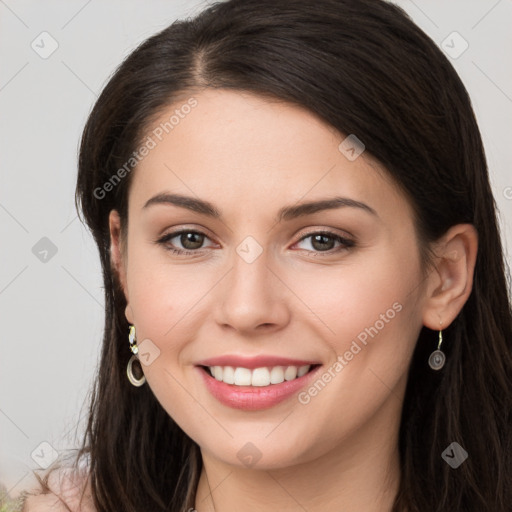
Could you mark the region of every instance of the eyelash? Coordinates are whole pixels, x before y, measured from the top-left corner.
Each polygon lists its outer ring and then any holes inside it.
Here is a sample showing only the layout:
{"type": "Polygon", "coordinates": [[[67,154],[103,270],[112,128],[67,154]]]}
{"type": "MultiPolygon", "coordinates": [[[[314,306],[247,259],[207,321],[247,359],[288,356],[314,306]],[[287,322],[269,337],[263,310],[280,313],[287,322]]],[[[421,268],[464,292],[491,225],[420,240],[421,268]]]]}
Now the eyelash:
{"type": "MultiPolygon", "coordinates": [[[[305,250],[308,252],[315,255],[331,255],[341,251],[346,250],[355,246],[355,241],[343,237],[333,232],[327,231],[315,231],[306,234],[303,236],[296,243],[301,242],[308,238],[318,235],[326,236],[333,239],[342,245],[337,248],[328,250],[329,251],[313,251],[305,250]]],[[[169,233],[156,240],[156,243],[165,246],[167,250],[174,254],[186,256],[194,256],[200,253],[201,249],[192,250],[178,249],[167,246],[170,240],[182,234],[191,233],[203,236],[208,238],[207,234],[194,230],[180,230],[175,232],[169,233]]]]}

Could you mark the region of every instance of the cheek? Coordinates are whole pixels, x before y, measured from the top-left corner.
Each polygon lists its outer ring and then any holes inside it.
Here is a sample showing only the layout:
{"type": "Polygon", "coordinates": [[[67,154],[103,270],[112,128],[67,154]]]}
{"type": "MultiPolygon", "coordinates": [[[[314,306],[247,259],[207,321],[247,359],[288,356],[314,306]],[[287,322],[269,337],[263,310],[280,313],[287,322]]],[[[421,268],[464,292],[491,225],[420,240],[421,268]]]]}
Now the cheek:
{"type": "MultiPolygon", "coordinates": [[[[144,367],[144,373],[151,387],[162,403],[170,396],[173,402],[166,409],[171,413],[173,404],[179,403],[177,399],[181,392],[179,382],[183,382],[183,370],[188,370],[191,362],[190,347],[196,339],[200,338],[199,331],[205,323],[205,318],[211,311],[212,291],[219,274],[217,270],[204,266],[199,270],[197,265],[171,263],[163,249],[145,248],[135,249],[129,254],[127,273],[129,303],[137,329],[137,338],[139,343],[145,340],[150,340],[148,347],[154,346],[158,357],[149,365],[144,367]]],[[[182,398],[185,404],[190,397],[185,394],[182,398]]]]}
{"type": "MultiPolygon", "coordinates": [[[[409,364],[421,326],[421,321],[414,303],[416,299],[410,288],[415,273],[412,267],[409,274],[404,270],[401,280],[390,279],[390,275],[353,272],[343,281],[347,288],[334,291],[330,302],[321,309],[318,301],[319,315],[334,332],[324,337],[324,342],[329,344],[332,359],[315,382],[298,396],[304,420],[308,425],[308,436],[317,440],[311,450],[325,451],[329,449],[329,445],[341,437],[349,436],[371,420],[375,413],[387,402],[391,403],[389,421],[394,421],[393,414],[398,417],[401,404],[401,393],[405,384],[409,364]]],[[[300,432],[296,440],[300,444],[300,432]]],[[[286,435],[293,436],[293,430],[286,435]]]]}
{"type": "MultiPolygon", "coordinates": [[[[330,343],[338,354],[348,349],[352,340],[359,339],[363,344],[385,338],[388,332],[405,329],[415,317],[415,302],[417,298],[421,276],[418,261],[410,256],[416,248],[404,245],[399,251],[388,246],[349,256],[340,264],[314,268],[312,265],[296,268],[286,276],[289,283],[293,283],[293,290],[303,303],[304,318],[310,318],[309,322],[318,326],[318,334],[330,343]]],[[[413,325],[418,323],[416,318],[413,325]]]]}
{"type": "MultiPolygon", "coordinates": [[[[134,250],[129,256],[128,271],[127,275],[129,303],[137,329],[137,340],[140,347],[143,341],[151,353],[151,364],[142,366],[147,382],[158,401],[172,418],[193,438],[194,424],[189,418],[198,418],[202,413],[191,398],[190,390],[180,367],[180,358],[187,343],[195,337],[193,330],[195,323],[193,306],[205,292],[200,286],[201,280],[192,274],[192,266],[171,266],[161,262],[161,258],[152,258],[150,250],[134,250]]],[[[139,357],[143,360],[142,347],[139,352],[139,357]]],[[[206,416],[203,421],[208,421],[206,416]]]]}
{"type": "Polygon", "coordinates": [[[141,249],[132,249],[128,257],[127,277],[129,302],[134,314],[138,329],[144,326],[151,329],[146,334],[160,338],[173,327],[173,323],[177,321],[177,317],[183,317],[192,304],[204,293],[205,284],[204,279],[198,279],[197,272],[193,270],[193,265],[182,265],[170,264],[163,249],[152,247],[148,248],[141,245],[141,249]]]}
{"type": "Polygon", "coordinates": [[[162,359],[166,358],[169,352],[173,354],[175,346],[171,344],[164,344],[162,340],[173,335],[173,327],[179,306],[180,289],[183,290],[182,284],[170,275],[164,266],[154,263],[152,256],[155,250],[133,248],[128,254],[127,277],[127,284],[128,306],[132,314],[132,318],[137,330],[137,341],[139,345],[147,340],[152,342],[146,346],[155,346],[154,352],[158,353],[158,357],[151,365],[144,367],[144,372],[149,381],[156,369],[162,367],[162,359]]]}
{"type": "MultiPolygon", "coordinates": [[[[316,275],[306,273],[296,281],[298,285],[297,293],[317,316],[308,322],[318,326],[316,334],[319,343],[323,342],[329,346],[330,364],[324,376],[330,391],[319,393],[314,389],[304,395],[304,403],[311,399],[317,401],[316,410],[332,410],[332,402],[343,404],[343,408],[334,410],[333,414],[341,413],[339,420],[348,410],[360,420],[381,404],[406,374],[411,356],[422,324],[418,304],[421,280],[419,260],[404,256],[415,248],[404,245],[401,252],[393,252],[389,247],[376,251],[345,266],[327,268],[316,275]]],[[[323,389],[321,382],[317,388],[323,389]]]]}

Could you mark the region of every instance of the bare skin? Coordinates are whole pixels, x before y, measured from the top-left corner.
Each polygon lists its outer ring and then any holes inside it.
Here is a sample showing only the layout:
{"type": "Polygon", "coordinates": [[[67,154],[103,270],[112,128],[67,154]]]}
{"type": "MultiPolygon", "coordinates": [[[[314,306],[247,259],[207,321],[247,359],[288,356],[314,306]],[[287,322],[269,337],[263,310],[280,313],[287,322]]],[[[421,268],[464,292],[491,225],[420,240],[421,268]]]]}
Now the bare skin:
{"type": "Polygon", "coordinates": [[[66,469],[61,469],[52,473],[51,472],[48,484],[51,492],[44,494],[40,494],[40,489],[33,490],[33,495],[27,497],[24,502],[22,512],[69,512],[69,510],[79,512],[93,512],[97,509],[94,507],[90,482],[85,473],[73,471],[66,469]]]}
{"type": "MultiPolygon", "coordinates": [[[[123,240],[119,215],[112,210],[110,218],[112,262],[118,272],[127,300],[126,319],[136,326],[138,343],[148,339],[160,353],[149,366],[142,366],[149,386],[163,407],[200,447],[204,464],[194,505],[198,512],[330,510],[380,512],[390,511],[399,484],[398,431],[409,362],[422,325],[435,330],[449,325],[461,310],[471,291],[477,244],[475,229],[469,225],[454,226],[433,246],[436,256],[431,269],[422,266],[410,203],[375,160],[366,152],[352,162],[337,148],[345,137],[302,108],[237,91],[205,90],[193,95],[198,105],[147,154],[134,171],[129,198],[127,238],[123,240]],[[209,393],[196,365],[199,360],[224,354],[249,355],[267,354],[319,361],[321,375],[331,372],[331,379],[319,392],[294,397],[262,411],[245,411],[225,406],[209,393]],[[280,208],[338,197],[353,201],[341,207],[319,210],[299,217],[278,219],[280,208]],[[146,202],[161,194],[178,194],[212,203],[222,216],[217,218],[166,202],[146,202]],[[263,252],[249,264],[236,249],[250,235],[263,252]],[[238,456],[248,443],[255,447],[260,458],[250,467],[238,456]],[[161,237],[184,229],[197,233],[193,247],[186,236],[161,237]],[[339,371],[331,370],[341,356],[345,362],[339,371]],[[322,241],[310,235],[329,232],[322,241]],[[174,254],[170,249],[188,250],[190,254],[174,254]]],[[[166,110],[155,124],[168,119],[179,103],[166,110]]]]}

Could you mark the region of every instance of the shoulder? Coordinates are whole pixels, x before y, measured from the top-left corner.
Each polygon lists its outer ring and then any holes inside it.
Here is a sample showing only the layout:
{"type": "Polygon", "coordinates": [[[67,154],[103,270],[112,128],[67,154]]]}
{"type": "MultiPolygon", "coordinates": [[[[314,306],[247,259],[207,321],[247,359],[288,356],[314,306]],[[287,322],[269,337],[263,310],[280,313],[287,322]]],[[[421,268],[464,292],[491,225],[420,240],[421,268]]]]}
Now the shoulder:
{"type": "Polygon", "coordinates": [[[73,509],[68,508],[54,493],[48,494],[28,495],[23,504],[22,512],[68,512],[73,509]]]}
{"type": "Polygon", "coordinates": [[[75,470],[71,468],[54,470],[49,476],[48,481],[48,486],[49,490],[44,490],[40,488],[26,494],[23,504],[22,512],[97,512],[93,505],[89,479],[86,473],[75,470]]]}

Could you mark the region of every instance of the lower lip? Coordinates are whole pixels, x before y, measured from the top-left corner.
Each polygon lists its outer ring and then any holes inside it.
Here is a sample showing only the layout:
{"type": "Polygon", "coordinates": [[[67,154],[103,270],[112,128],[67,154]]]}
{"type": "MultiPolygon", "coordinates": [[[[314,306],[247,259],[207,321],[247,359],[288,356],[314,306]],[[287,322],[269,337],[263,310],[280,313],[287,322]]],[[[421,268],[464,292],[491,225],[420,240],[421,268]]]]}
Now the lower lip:
{"type": "Polygon", "coordinates": [[[272,407],[294,395],[309,382],[312,377],[316,374],[320,367],[320,365],[304,375],[291,381],[284,381],[283,383],[260,387],[256,386],[240,386],[228,384],[217,380],[201,367],[196,367],[202,376],[207,387],[210,392],[218,401],[227,406],[232,408],[246,410],[262,410],[272,407]]]}

